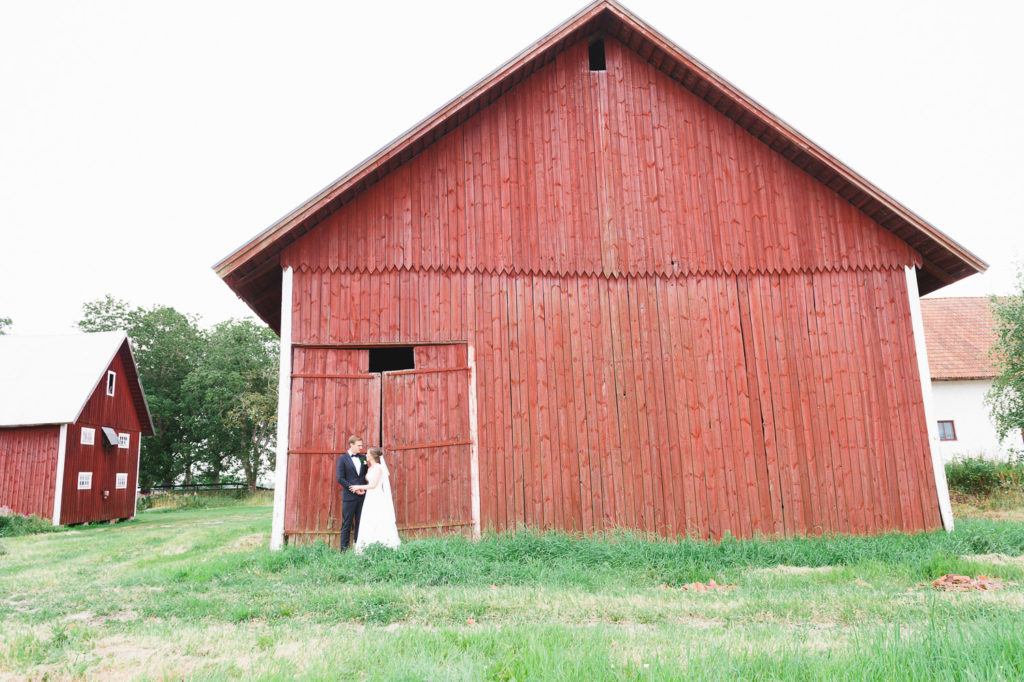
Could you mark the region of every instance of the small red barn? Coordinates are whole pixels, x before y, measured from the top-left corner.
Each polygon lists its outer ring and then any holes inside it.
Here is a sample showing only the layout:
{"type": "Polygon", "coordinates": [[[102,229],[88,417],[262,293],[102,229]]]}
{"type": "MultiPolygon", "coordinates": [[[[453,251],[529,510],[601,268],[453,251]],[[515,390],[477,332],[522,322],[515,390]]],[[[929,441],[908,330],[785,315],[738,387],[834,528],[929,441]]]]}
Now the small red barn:
{"type": "Polygon", "coordinates": [[[280,417],[273,543],[337,537],[341,495],[331,472],[350,432],[386,447],[401,530],[501,530],[524,525],[584,531],[624,527],[665,534],[708,537],[930,529],[950,522],[944,473],[933,461],[918,296],[986,268],[983,262],[815,145],[615,2],[601,0],[588,7],[223,260],[215,270],[282,337],[280,417]]]}
{"type": "Polygon", "coordinates": [[[128,339],[122,331],[60,336],[0,336],[0,505],[17,513],[51,519],[55,525],[134,518],[141,436],[153,435],[154,430],[128,339]]]}

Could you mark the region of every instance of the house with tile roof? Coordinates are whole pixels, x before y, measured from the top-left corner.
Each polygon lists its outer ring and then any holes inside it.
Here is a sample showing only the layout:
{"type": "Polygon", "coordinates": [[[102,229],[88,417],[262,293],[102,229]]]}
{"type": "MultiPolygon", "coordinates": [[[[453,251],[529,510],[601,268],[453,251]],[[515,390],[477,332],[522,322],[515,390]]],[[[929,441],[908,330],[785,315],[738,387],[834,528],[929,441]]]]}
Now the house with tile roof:
{"type": "Polygon", "coordinates": [[[1024,434],[1017,432],[1000,441],[984,400],[997,372],[989,351],[996,339],[995,318],[991,311],[990,299],[985,297],[922,298],[921,306],[932,385],[934,416],[938,424],[940,451],[943,461],[969,456],[1005,459],[1015,450],[1024,449],[1024,434]]]}

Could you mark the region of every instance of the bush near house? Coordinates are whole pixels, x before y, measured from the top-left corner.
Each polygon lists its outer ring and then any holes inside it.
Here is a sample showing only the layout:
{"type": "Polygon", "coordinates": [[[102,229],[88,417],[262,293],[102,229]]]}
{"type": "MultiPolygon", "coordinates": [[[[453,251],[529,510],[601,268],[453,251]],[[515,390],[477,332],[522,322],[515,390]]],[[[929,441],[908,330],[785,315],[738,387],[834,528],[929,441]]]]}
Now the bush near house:
{"type": "Polygon", "coordinates": [[[950,492],[971,495],[992,495],[1008,492],[1024,492],[1024,463],[1018,460],[1013,462],[999,462],[978,458],[965,458],[946,463],[946,475],[950,492]]]}
{"type": "Polygon", "coordinates": [[[15,537],[45,532],[51,532],[56,529],[50,521],[34,516],[23,516],[12,512],[5,507],[0,507],[0,537],[15,537]]]}

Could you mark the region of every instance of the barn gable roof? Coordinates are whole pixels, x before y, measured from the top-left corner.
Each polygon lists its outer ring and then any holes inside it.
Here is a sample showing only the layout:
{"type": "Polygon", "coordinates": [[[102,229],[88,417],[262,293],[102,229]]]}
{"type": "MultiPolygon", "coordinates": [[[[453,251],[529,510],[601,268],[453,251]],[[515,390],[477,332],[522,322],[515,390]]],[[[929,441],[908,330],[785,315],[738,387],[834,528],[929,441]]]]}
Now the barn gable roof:
{"type": "Polygon", "coordinates": [[[99,383],[104,380],[107,369],[117,355],[122,354],[133,399],[144,435],[154,435],[153,424],[139,378],[137,368],[126,334],[121,331],[49,336],[0,336],[0,426],[4,427],[75,423],[99,383]]]}
{"type": "Polygon", "coordinates": [[[926,293],[988,268],[982,260],[881,191],[613,0],[599,0],[590,5],[291,212],[214,266],[215,271],[272,328],[280,329],[280,255],[283,250],[352,198],[410,159],[551,61],[566,48],[585,38],[598,34],[614,37],[779,154],[827,186],[881,226],[914,248],[922,256],[923,268],[918,274],[920,292],[926,293]]]}

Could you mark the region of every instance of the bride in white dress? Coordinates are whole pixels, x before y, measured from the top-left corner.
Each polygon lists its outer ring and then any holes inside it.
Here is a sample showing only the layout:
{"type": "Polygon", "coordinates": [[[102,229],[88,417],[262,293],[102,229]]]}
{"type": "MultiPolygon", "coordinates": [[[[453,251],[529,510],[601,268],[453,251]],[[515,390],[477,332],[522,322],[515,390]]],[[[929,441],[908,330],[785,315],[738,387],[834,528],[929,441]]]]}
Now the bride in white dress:
{"type": "Polygon", "coordinates": [[[360,554],[368,545],[379,544],[394,548],[399,546],[400,540],[398,535],[388,468],[383,459],[383,453],[380,447],[370,447],[367,452],[367,459],[369,466],[366,476],[367,484],[350,487],[353,492],[360,490],[365,491],[365,497],[360,516],[355,551],[360,554]]]}

